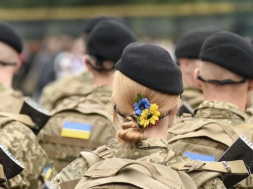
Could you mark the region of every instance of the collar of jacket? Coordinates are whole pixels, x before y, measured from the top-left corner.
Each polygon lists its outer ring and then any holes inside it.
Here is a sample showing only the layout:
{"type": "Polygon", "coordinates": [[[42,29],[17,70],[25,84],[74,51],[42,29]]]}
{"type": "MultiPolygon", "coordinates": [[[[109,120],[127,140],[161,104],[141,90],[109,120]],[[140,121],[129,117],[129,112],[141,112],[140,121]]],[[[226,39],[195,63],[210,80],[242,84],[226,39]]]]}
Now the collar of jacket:
{"type": "Polygon", "coordinates": [[[202,118],[219,119],[228,120],[232,121],[233,120],[240,123],[245,122],[246,118],[247,120],[247,115],[236,107],[236,106],[230,103],[222,101],[203,101],[200,105],[194,112],[194,117],[197,118],[202,118]]]}

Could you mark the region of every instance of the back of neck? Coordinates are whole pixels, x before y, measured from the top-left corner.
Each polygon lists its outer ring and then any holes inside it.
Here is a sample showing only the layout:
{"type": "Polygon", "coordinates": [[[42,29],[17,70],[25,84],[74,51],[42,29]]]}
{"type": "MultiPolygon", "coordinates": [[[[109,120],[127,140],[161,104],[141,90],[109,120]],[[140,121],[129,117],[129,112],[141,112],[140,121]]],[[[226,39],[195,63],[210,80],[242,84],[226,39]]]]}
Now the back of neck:
{"type": "Polygon", "coordinates": [[[97,73],[93,74],[94,78],[94,84],[99,86],[102,85],[112,85],[112,76],[114,72],[110,72],[106,73],[97,73]]]}

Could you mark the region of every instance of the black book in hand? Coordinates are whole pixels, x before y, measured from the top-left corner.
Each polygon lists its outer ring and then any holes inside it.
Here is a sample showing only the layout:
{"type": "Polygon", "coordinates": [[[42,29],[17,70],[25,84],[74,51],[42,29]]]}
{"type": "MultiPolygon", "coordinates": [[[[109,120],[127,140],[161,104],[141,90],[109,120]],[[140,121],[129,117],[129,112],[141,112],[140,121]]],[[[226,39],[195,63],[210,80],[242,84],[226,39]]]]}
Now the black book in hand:
{"type": "Polygon", "coordinates": [[[232,187],[241,181],[249,176],[253,171],[253,143],[244,136],[242,135],[240,135],[236,141],[228,148],[220,158],[218,161],[226,161],[239,160],[243,160],[245,164],[248,169],[249,173],[248,175],[233,175],[225,174],[223,178],[224,178],[224,183],[227,188],[231,188],[232,187]]]}
{"type": "MultiPolygon", "coordinates": [[[[2,164],[4,172],[4,174],[7,180],[8,180],[21,173],[24,169],[23,165],[7,150],[4,146],[0,144],[0,164],[2,164]]],[[[4,182],[0,182],[0,183],[0,184],[4,182]]]]}

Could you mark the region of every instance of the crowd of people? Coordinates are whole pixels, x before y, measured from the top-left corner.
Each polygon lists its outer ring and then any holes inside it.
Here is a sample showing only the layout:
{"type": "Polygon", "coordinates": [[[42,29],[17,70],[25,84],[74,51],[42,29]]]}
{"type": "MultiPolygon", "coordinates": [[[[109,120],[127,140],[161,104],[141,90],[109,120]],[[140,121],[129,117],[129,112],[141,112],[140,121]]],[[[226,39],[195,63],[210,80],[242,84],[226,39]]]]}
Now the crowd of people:
{"type": "Polygon", "coordinates": [[[253,46],[250,41],[235,33],[208,28],[199,28],[188,31],[176,42],[174,54],[158,44],[140,42],[132,30],[121,18],[101,17],[89,20],[81,37],[74,41],[63,35],[61,42],[65,41],[60,54],[58,41],[51,40],[47,43],[48,47],[34,58],[39,63],[23,66],[20,71],[23,48],[22,39],[12,27],[6,23],[0,23],[0,114],[0,143],[11,153],[10,158],[24,169],[15,176],[8,176],[15,169],[0,157],[0,173],[2,182],[0,188],[15,189],[37,189],[132,188],[152,189],[157,188],[217,189],[230,188],[253,188],[252,174],[253,108],[252,98],[253,82],[253,46]],[[21,110],[26,95],[30,95],[38,103],[37,107],[38,111],[44,108],[50,111],[50,118],[39,132],[33,132],[41,121],[31,115],[24,115],[21,110]],[[26,82],[25,94],[13,89],[15,76],[16,86],[26,82]],[[235,152],[226,155],[227,151],[240,139],[245,142],[237,147],[235,152]],[[33,95],[28,92],[31,88],[36,91],[33,95]],[[29,79],[29,75],[37,80],[29,79]]]}

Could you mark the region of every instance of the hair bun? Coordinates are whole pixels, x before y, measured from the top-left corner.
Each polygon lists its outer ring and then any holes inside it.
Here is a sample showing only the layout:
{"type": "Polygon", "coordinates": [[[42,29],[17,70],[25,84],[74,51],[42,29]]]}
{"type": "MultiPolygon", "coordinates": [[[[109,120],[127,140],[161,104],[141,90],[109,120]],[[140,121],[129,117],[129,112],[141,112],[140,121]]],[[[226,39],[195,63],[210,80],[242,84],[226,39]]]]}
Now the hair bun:
{"type": "Polygon", "coordinates": [[[134,121],[129,115],[126,119],[126,122],[125,122],[121,125],[122,129],[117,132],[116,138],[121,142],[134,143],[138,141],[146,139],[146,133],[141,129],[139,127],[136,121],[134,121]]]}

